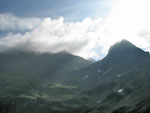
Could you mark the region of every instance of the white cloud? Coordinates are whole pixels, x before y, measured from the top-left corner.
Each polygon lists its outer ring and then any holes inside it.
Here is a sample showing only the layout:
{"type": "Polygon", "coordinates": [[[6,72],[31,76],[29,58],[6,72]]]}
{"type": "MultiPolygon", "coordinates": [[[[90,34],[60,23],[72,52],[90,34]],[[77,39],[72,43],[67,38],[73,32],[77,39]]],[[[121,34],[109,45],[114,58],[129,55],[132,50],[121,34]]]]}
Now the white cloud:
{"type": "Polygon", "coordinates": [[[5,14],[0,14],[0,30],[17,30],[15,29],[20,30],[31,30],[37,26],[39,25],[37,24],[39,24],[41,20],[38,18],[19,18],[12,14],[5,13],[7,14],[3,13],[5,14]]]}
{"type": "MultiPolygon", "coordinates": [[[[53,53],[63,51],[67,51],[74,54],[87,58],[90,57],[98,57],[98,54],[93,49],[97,46],[97,42],[94,40],[97,40],[96,32],[95,32],[98,26],[101,22],[103,20],[99,19],[92,20],[89,18],[87,18],[80,22],[64,23],[64,21],[63,17],[60,17],[60,18],[52,20],[51,18],[44,18],[40,20],[39,21],[38,26],[32,28],[32,30],[28,31],[23,34],[19,33],[16,34],[10,33],[4,37],[3,36],[0,40],[0,51],[13,50],[33,51],[42,53],[45,52],[51,52],[53,53]]],[[[30,23],[31,22],[22,21],[24,22],[29,26],[35,26],[30,23]]],[[[14,18],[21,21],[24,20],[13,16],[12,16],[13,19],[14,18]]],[[[18,22],[17,24],[21,25],[19,21],[18,22]]],[[[25,25],[24,28],[28,28],[25,25]]],[[[9,18],[11,18],[11,17],[10,15],[9,18]]],[[[10,27],[6,28],[9,29],[9,28],[10,27]]]]}
{"type": "Polygon", "coordinates": [[[0,30],[14,29],[27,30],[24,34],[19,33],[15,34],[11,33],[0,39],[0,51],[3,51],[11,49],[17,49],[26,51],[31,50],[29,51],[42,52],[58,52],[64,50],[83,57],[87,58],[92,57],[96,58],[101,57],[98,53],[105,54],[107,53],[109,47],[117,41],[122,39],[126,39],[130,41],[136,45],[146,50],[150,50],[150,20],[149,12],[150,10],[150,0],[110,0],[113,5],[112,9],[109,15],[105,19],[99,18],[95,19],[87,18],[80,22],[73,22],[65,23],[63,16],[57,19],[45,18],[19,18],[11,14],[0,14],[0,30]]]}

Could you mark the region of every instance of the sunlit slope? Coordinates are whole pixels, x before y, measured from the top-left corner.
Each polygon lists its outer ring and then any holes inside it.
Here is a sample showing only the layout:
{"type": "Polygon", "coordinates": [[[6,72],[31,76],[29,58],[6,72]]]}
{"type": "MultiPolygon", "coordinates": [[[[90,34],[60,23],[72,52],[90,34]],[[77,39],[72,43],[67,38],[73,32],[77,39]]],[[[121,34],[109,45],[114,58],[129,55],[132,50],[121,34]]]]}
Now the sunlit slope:
{"type": "Polygon", "coordinates": [[[8,113],[11,111],[15,113],[18,112],[30,112],[35,111],[35,112],[39,111],[40,113],[44,112],[43,109],[48,110],[54,110],[65,109],[67,105],[69,108],[70,104],[70,102],[73,103],[70,107],[80,107],[79,103],[76,99],[74,103],[73,102],[75,97],[75,93],[77,88],[78,88],[78,84],[76,84],[77,81],[70,79],[72,74],[73,73],[80,70],[81,69],[86,67],[91,64],[91,62],[80,57],[69,54],[70,53],[63,52],[55,54],[37,54],[29,52],[30,53],[20,52],[9,52],[5,53],[0,53],[0,88],[1,86],[0,95],[0,110],[4,113],[8,113]],[[49,109],[50,105],[53,109],[49,109]],[[38,108],[34,107],[38,105],[38,108]],[[25,110],[23,109],[27,109],[27,111],[25,110]]]}

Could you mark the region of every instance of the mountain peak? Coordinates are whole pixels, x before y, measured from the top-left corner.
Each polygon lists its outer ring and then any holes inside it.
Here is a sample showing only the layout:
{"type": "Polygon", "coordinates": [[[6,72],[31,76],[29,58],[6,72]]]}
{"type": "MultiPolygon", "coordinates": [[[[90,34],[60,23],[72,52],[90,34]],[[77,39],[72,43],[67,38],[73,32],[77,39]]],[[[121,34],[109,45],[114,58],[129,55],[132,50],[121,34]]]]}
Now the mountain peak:
{"type": "Polygon", "coordinates": [[[134,46],[132,43],[125,39],[121,40],[119,43],[127,46],[128,45],[129,45],[132,46],[130,45],[134,46]]]}
{"type": "Polygon", "coordinates": [[[109,52],[110,53],[116,51],[121,51],[119,52],[123,51],[122,52],[127,49],[129,50],[133,49],[131,50],[136,49],[137,49],[137,47],[127,40],[124,39],[122,40],[121,41],[116,43],[110,47],[109,52]]]}
{"type": "Polygon", "coordinates": [[[137,59],[139,60],[144,58],[150,55],[149,54],[149,53],[144,51],[144,50],[141,49],[135,46],[135,45],[128,41],[124,39],[122,40],[119,42],[118,42],[112,46],[110,48],[107,56],[105,57],[109,59],[114,59],[112,60],[116,59],[118,61],[119,59],[124,60],[128,59],[129,60],[133,60],[137,59]]]}

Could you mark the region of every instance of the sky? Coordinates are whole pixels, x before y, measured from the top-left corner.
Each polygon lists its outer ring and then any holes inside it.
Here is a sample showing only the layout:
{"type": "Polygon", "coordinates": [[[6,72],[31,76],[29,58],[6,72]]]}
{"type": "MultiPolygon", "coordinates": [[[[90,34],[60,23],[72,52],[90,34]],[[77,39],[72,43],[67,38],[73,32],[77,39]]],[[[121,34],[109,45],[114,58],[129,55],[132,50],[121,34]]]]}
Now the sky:
{"type": "Polygon", "coordinates": [[[0,0],[0,52],[11,50],[24,51],[32,51],[38,53],[46,53],[44,52],[54,53],[62,51],[66,51],[79,56],[86,58],[93,58],[97,60],[102,59],[107,53],[111,45],[123,39],[127,39],[128,40],[137,46],[145,50],[146,51],[150,51],[150,13],[149,15],[150,7],[150,0],[0,0]]]}

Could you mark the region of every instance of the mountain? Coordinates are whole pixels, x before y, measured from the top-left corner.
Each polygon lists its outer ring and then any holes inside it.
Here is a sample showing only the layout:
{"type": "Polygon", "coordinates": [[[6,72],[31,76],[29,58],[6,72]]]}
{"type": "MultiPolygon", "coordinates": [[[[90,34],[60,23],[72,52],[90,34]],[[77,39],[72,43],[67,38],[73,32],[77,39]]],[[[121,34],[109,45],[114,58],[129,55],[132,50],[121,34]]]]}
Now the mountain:
{"type": "Polygon", "coordinates": [[[93,63],[95,63],[97,61],[92,58],[87,59],[93,63]]]}
{"type": "Polygon", "coordinates": [[[0,71],[1,73],[5,73],[7,70],[7,73],[12,73],[25,74],[26,76],[37,75],[41,76],[42,78],[47,77],[51,79],[51,80],[56,79],[52,77],[54,76],[57,77],[60,75],[62,78],[75,71],[77,71],[91,64],[91,62],[84,59],[80,57],[71,55],[71,54],[64,52],[53,54],[46,53],[44,54],[37,54],[30,52],[27,53],[23,52],[8,53],[10,52],[7,53],[0,53],[0,71]]]}
{"type": "Polygon", "coordinates": [[[149,53],[147,52],[145,52],[141,49],[137,47],[128,41],[126,40],[122,40],[122,41],[117,43],[114,45],[110,47],[108,54],[105,58],[106,59],[103,59],[104,62],[108,62],[114,64],[114,63],[118,63],[119,67],[122,66],[125,68],[125,65],[130,66],[132,66],[136,64],[134,63],[139,63],[139,62],[148,57],[149,57],[149,53]]]}
{"type": "Polygon", "coordinates": [[[80,84],[80,89],[79,94],[88,99],[88,106],[98,106],[93,108],[94,109],[89,111],[89,112],[104,113],[145,113],[149,112],[150,106],[149,107],[150,99],[149,93],[150,91],[150,69],[149,71],[150,65],[150,57],[149,53],[142,50],[126,40],[122,40],[122,41],[117,43],[110,48],[108,53],[106,57],[100,61],[97,62],[78,72],[78,75],[83,77],[82,78],[80,84]]]}
{"type": "Polygon", "coordinates": [[[74,92],[77,88],[76,84],[75,86],[76,81],[72,79],[69,78],[71,78],[71,74],[81,69],[86,67],[92,63],[89,61],[77,56],[75,56],[65,52],[62,52],[54,54],[44,53],[46,54],[37,54],[30,52],[7,52],[3,53],[0,53],[0,89],[1,87],[0,94],[0,113],[23,113],[27,112],[28,113],[32,112],[32,113],[36,112],[44,113],[48,108],[48,112],[53,110],[46,106],[52,106],[53,109],[58,109],[53,107],[59,107],[59,109],[64,109],[63,105],[64,106],[68,105],[69,101],[73,101],[74,97],[74,92]],[[62,105],[60,102],[65,103],[63,102],[68,102],[68,103],[62,105]]]}
{"type": "Polygon", "coordinates": [[[64,52],[53,54],[37,54],[30,52],[27,53],[23,52],[14,52],[0,53],[0,88],[1,86],[0,95],[0,113],[149,113],[150,111],[150,57],[149,53],[142,50],[126,40],[123,40],[110,47],[107,55],[101,60],[94,63],[77,56],[72,55],[68,53],[64,52]]]}

